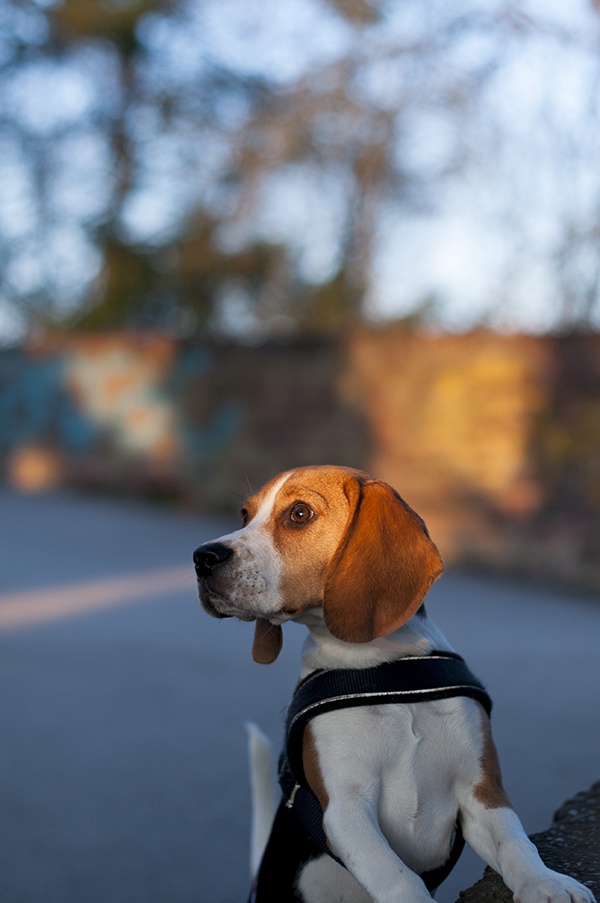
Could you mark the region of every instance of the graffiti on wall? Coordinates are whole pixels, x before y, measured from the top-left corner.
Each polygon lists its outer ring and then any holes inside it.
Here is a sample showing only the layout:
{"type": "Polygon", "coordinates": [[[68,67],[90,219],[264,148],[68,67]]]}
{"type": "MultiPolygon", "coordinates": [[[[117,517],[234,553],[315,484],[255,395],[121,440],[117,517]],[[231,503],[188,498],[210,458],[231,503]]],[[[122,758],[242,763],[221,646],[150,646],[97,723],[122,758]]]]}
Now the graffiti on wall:
{"type": "Polygon", "coordinates": [[[242,418],[239,404],[223,398],[208,422],[189,422],[181,414],[178,398],[185,396],[187,384],[210,379],[213,362],[209,350],[196,347],[177,353],[176,343],[162,337],[132,338],[118,335],[114,337],[78,337],[45,347],[11,349],[0,354],[0,453],[8,478],[20,488],[36,490],[65,481],[66,471],[79,474],[91,472],[90,461],[97,475],[103,469],[115,478],[136,468],[151,467],[165,479],[174,482],[182,462],[198,461],[217,453],[232,441],[242,418]]]}

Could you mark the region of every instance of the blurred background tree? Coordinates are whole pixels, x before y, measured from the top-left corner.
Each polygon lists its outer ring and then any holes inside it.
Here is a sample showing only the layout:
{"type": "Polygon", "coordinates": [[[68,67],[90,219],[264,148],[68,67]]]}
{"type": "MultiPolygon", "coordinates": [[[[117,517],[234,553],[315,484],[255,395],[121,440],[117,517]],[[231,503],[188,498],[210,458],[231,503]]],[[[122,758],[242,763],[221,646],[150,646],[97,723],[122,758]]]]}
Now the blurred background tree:
{"type": "Polygon", "coordinates": [[[0,15],[0,324],[8,334],[49,324],[95,328],[152,325],[186,336],[214,334],[246,338],[336,331],[366,319],[425,319],[453,329],[479,323],[530,328],[576,328],[598,326],[600,273],[599,16],[592,0],[562,4],[505,0],[401,0],[263,0],[4,0],[0,15]]]}

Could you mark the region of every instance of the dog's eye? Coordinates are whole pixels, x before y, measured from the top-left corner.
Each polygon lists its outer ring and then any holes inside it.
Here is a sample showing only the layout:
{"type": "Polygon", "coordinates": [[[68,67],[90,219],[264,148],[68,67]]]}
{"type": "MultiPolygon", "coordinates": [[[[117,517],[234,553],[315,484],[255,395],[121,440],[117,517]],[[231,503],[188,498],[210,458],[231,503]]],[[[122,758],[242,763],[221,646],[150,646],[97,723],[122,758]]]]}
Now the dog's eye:
{"type": "Polygon", "coordinates": [[[243,526],[246,526],[248,522],[248,511],[244,508],[242,508],[240,512],[243,524],[243,526]]]}
{"type": "Polygon", "coordinates": [[[295,503],[290,510],[290,519],[297,524],[304,524],[310,522],[315,516],[314,512],[306,503],[295,503]]]}

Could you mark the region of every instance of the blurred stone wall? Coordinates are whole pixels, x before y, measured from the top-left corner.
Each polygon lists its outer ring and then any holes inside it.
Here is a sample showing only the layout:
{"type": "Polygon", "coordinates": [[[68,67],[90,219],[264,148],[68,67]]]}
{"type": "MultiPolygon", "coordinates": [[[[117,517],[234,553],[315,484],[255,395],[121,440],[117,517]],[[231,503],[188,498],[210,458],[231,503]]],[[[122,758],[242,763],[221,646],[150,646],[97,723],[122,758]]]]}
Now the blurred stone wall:
{"type": "Polygon", "coordinates": [[[505,336],[487,332],[430,338],[386,331],[357,333],[349,347],[349,370],[353,390],[367,422],[370,438],[369,468],[396,486],[425,518],[446,559],[464,564],[490,566],[543,579],[558,579],[592,587],[600,587],[600,336],[552,337],[505,336]]]}
{"type": "Polygon", "coordinates": [[[340,342],[313,341],[249,346],[176,342],[161,335],[54,335],[0,353],[0,460],[6,479],[25,492],[61,485],[150,494],[175,499],[205,510],[236,510],[245,494],[282,469],[308,463],[338,463],[361,467],[391,482],[425,518],[447,561],[486,566],[600,588],[600,335],[564,338],[509,336],[483,332],[460,336],[427,337],[391,328],[359,331],[340,342]]]}

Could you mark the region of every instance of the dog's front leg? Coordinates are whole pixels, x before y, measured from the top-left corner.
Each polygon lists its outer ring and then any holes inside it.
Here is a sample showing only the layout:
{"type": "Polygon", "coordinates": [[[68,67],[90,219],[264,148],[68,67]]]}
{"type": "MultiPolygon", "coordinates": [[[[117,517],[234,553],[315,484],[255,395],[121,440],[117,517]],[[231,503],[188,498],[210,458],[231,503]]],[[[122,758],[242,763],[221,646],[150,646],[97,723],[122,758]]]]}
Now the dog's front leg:
{"type": "Polygon", "coordinates": [[[515,903],[596,903],[591,891],[570,877],[554,872],[545,866],[532,842],[528,838],[516,813],[509,806],[489,807],[470,794],[468,799],[461,808],[461,814],[465,839],[480,857],[500,874],[507,887],[513,892],[515,903]]]}
{"type": "Polygon", "coordinates": [[[303,753],[305,775],[323,810],[323,826],[330,848],[374,903],[431,903],[432,899],[422,879],[399,858],[388,842],[380,826],[378,814],[382,796],[380,718],[379,711],[351,708],[316,716],[305,731],[303,753]]]}
{"type": "Polygon", "coordinates": [[[431,903],[432,898],[421,878],[405,865],[393,851],[379,828],[376,811],[373,805],[356,794],[342,801],[330,801],[324,816],[324,828],[331,848],[358,882],[367,892],[375,903],[431,903]]]}

